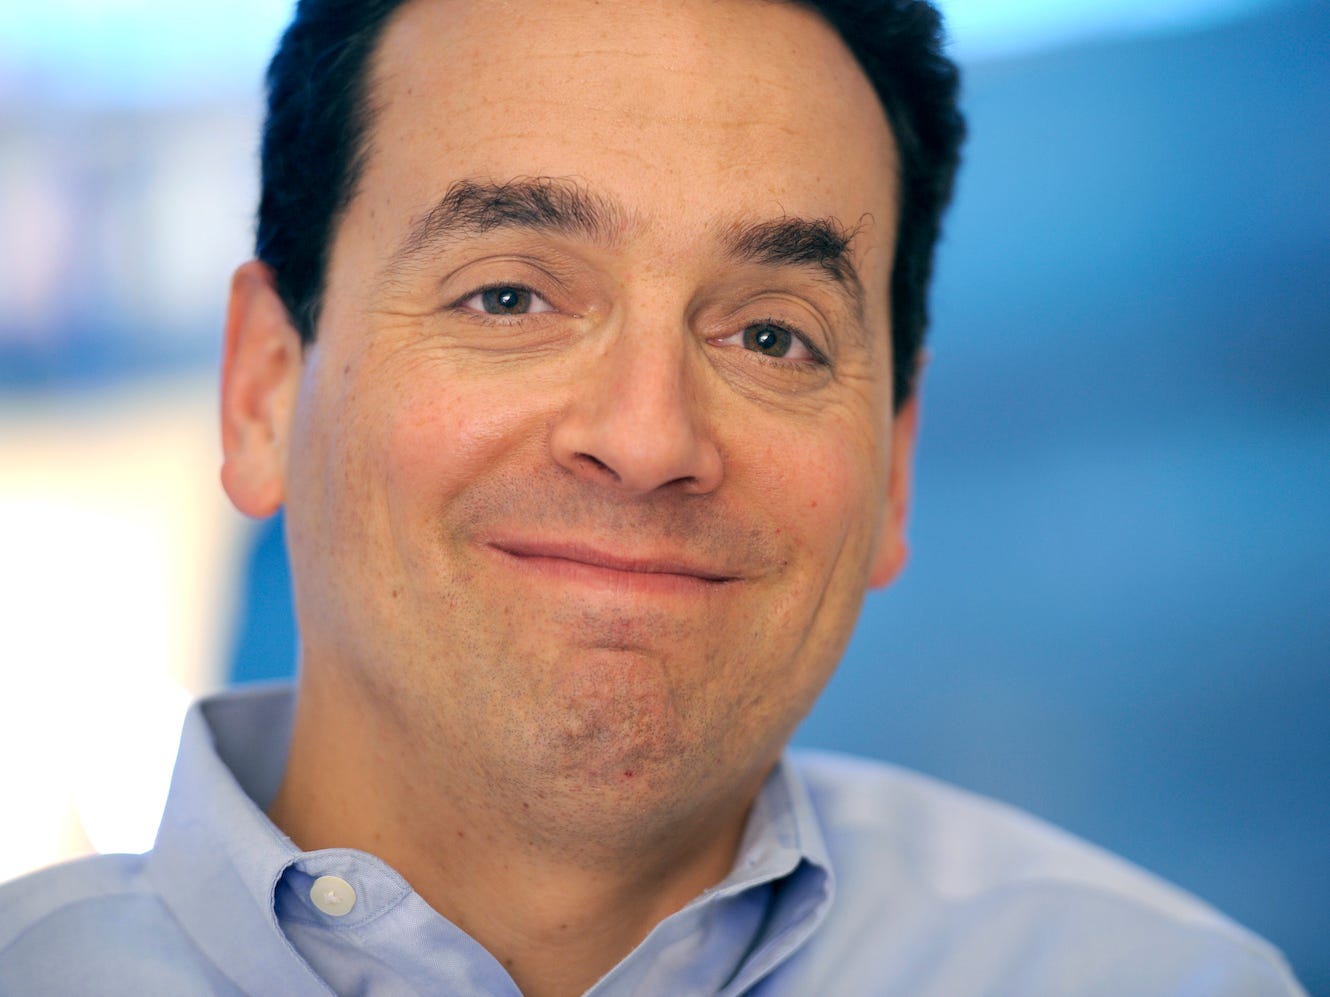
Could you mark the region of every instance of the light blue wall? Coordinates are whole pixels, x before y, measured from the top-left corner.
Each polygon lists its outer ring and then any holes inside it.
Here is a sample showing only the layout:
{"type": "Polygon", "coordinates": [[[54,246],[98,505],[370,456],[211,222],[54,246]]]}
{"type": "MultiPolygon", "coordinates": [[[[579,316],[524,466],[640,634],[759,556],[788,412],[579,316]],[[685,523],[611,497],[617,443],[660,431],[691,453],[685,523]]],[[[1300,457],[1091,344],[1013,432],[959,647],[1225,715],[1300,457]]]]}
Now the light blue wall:
{"type": "Polygon", "coordinates": [[[1020,804],[1182,883],[1283,946],[1313,992],[1330,993],[1330,387],[1330,5],[1306,2],[1204,32],[1076,47],[1017,61],[974,65],[966,85],[973,136],[938,275],[932,363],[927,378],[911,568],[893,590],[871,596],[846,662],[799,738],[891,759],[1020,804]]]}

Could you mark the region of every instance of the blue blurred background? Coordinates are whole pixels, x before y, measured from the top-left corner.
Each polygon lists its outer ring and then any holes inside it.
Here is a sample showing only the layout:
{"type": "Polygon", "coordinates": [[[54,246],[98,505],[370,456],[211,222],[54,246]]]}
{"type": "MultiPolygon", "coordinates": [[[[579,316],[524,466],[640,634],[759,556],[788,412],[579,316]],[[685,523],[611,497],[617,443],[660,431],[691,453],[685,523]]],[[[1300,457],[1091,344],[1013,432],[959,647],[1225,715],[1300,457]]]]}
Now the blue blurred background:
{"type": "MultiPolygon", "coordinates": [[[[1020,805],[1182,884],[1278,944],[1312,992],[1330,994],[1330,393],[1330,9],[1322,0],[1004,3],[954,0],[947,8],[964,66],[972,138],[939,263],[909,570],[893,589],[870,596],[847,659],[797,740],[883,757],[1020,805]]],[[[65,440],[128,409],[201,425],[198,448],[215,457],[209,422],[226,276],[248,246],[262,64],[288,12],[277,0],[252,0],[215,9],[144,0],[96,5],[64,0],[31,8],[0,29],[0,497],[41,494],[18,465],[36,440],[65,440]],[[91,413],[63,435],[42,434],[81,405],[91,413]]],[[[248,529],[222,511],[183,531],[213,538],[166,586],[194,585],[207,609],[191,668],[172,672],[186,690],[291,672],[294,642],[278,521],[248,529]],[[178,578],[222,577],[218,591],[178,578]]],[[[13,700],[48,642],[49,626],[19,651],[0,642],[0,698],[13,700]]],[[[6,606],[18,619],[32,565],[8,561],[6,606]]],[[[86,571],[86,552],[70,553],[70,573],[86,571]]],[[[74,793],[85,831],[95,822],[74,793]]]]}

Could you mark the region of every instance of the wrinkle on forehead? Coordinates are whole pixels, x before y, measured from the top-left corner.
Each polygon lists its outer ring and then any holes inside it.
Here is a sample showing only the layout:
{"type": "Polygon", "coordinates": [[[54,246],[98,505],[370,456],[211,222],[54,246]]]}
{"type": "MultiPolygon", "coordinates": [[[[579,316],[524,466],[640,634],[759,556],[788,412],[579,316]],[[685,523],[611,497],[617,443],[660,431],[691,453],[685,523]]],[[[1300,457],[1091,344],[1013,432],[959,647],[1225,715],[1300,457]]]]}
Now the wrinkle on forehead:
{"type": "MultiPolygon", "coordinates": [[[[828,94],[834,104],[856,103],[865,93],[877,105],[876,92],[836,29],[812,7],[788,0],[671,0],[667,17],[645,10],[639,0],[517,0],[501,3],[477,3],[464,0],[414,0],[395,14],[375,55],[374,86],[395,75],[421,80],[419,69],[463,92],[472,73],[497,70],[532,106],[558,106],[577,101],[586,87],[619,110],[629,106],[661,122],[766,126],[788,132],[789,121],[773,92],[800,94],[812,89],[828,94]],[[687,102],[676,101],[641,80],[659,72],[690,94],[687,102]]],[[[493,86],[472,96],[484,102],[496,96],[493,86]]]]}

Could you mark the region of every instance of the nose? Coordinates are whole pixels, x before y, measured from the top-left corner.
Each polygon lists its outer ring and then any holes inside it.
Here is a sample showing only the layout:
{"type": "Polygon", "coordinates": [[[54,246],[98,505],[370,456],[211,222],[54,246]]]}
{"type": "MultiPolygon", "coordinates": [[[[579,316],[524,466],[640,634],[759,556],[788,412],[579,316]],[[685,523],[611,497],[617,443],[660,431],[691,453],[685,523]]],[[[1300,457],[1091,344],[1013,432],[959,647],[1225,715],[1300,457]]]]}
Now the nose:
{"type": "Polygon", "coordinates": [[[553,427],[551,443],[555,460],[583,480],[607,486],[626,494],[644,494],[669,486],[687,494],[704,494],[718,487],[724,474],[721,454],[709,428],[695,374],[688,369],[688,342],[684,336],[639,337],[624,329],[585,369],[581,380],[572,387],[572,399],[553,427]]]}

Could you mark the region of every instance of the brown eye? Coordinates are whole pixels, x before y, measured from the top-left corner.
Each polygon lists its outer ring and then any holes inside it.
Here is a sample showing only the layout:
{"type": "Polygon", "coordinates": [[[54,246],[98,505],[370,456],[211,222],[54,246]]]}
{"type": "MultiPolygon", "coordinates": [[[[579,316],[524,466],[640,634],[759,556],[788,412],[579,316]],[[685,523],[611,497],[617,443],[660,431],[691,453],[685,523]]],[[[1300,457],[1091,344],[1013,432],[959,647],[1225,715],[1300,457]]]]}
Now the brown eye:
{"type": "Polygon", "coordinates": [[[784,357],[789,353],[794,341],[794,336],[789,330],[770,324],[760,324],[745,328],[743,332],[743,344],[745,348],[773,357],[784,357]]]}

